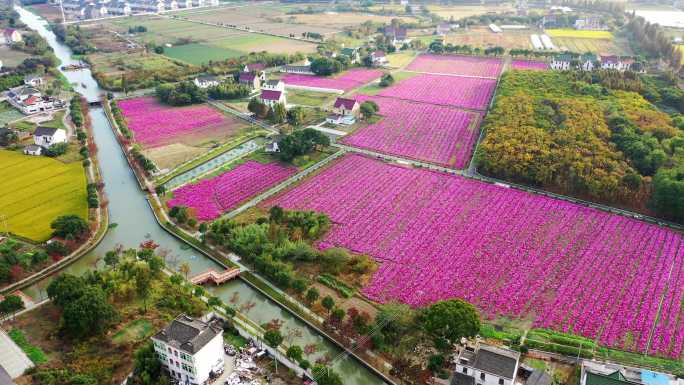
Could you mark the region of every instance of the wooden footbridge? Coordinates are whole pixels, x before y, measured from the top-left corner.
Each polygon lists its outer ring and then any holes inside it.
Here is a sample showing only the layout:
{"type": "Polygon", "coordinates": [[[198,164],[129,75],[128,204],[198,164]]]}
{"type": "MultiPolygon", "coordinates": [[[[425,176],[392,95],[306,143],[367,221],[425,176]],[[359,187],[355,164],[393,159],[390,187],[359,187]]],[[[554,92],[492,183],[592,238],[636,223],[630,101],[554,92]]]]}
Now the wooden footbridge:
{"type": "Polygon", "coordinates": [[[208,282],[212,282],[216,285],[219,285],[238,276],[240,272],[240,268],[232,268],[234,269],[229,269],[222,272],[217,272],[213,269],[210,269],[191,278],[192,283],[198,285],[204,284],[208,282]]]}

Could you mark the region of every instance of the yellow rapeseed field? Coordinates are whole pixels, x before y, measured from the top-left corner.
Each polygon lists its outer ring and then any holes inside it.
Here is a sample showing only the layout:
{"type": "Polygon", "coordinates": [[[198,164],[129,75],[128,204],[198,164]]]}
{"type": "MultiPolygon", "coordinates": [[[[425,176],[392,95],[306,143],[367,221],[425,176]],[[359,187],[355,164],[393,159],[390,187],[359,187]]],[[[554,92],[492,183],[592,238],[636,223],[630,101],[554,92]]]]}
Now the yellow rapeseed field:
{"type": "Polygon", "coordinates": [[[544,31],[551,37],[583,38],[590,39],[611,39],[614,37],[610,31],[596,31],[586,30],[564,29],[549,29],[544,31]]]}
{"type": "Polygon", "coordinates": [[[87,219],[88,213],[85,171],[80,162],[66,164],[50,158],[29,156],[16,152],[0,150],[0,169],[2,173],[0,180],[0,232],[8,231],[14,234],[37,241],[44,241],[50,238],[52,231],[49,224],[60,215],[75,214],[87,219]]]}

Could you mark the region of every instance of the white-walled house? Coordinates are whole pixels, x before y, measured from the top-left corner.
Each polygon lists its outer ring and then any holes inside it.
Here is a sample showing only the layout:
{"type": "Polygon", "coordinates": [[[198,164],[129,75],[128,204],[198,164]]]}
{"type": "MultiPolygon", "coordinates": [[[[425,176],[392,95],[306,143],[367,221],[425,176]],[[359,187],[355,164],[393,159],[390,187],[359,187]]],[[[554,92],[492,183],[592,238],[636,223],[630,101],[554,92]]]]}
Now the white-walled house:
{"type": "Polygon", "coordinates": [[[360,109],[360,104],[354,99],[338,97],[333,105],[333,109],[334,113],[339,115],[346,116],[352,116],[357,117],[360,109]]]}
{"type": "Polygon", "coordinates": [[[153,336],[152,340],[157,356],[161,363],[180,384],[204,384],[211,376],[221,373],[224,367],[224,355],[223,328],[217,323],[209,323],[198,320],[183,314],[181,314],[166,327],[153,336]]]}
{"type": "Polygon", "coordinates": [[[10,89],[7,93],[7,101],[26,115],[63,108],[66,104],[60,99],[44,95],[37,89],[30,86],[24,85],[10,89]]]}
{"type": "Polygon", "coordinates": [[[262,90],[261,95],[261,101],[269,107],[273,108],[277,104],[281,104],[286,105],[286,101],[285,92],[281,91],[267,90],[262,90]]]}
{"type": "Polygon", "coordinates": [[[44,78],[38,75],[26,75],[24,78],[24,84],[28,86],[35,87],[39,87],[45,84],[45,82],[44,78]]]}
{"type": "Polygon", "coordinates": [[[382,66],[387,64],[388,62],[385,52],[381,50],[377,50],[372,53],[371,54],[371,58],[373,65],[378,66],[382,66]]]}
{"type": "Polygon", "coordinates": [[[194,79],[194,83],[197,87],[205,89],[210,87],[219,85],[220,83],[220,79],[215,76],[207,75],[205,76],[200,76],[194,79]]]}
{"type": "Polygon", "coordinates": [[[262,84],[262,90],[266,90],[279,91],[284,92],[285,88],[285,83],[281,80],[269,80],[262,84]]]}
{"type": "Polygon", "coordinates": [[[67,143],[67,138],[66,131],[62,129],[45,127],[37,127],[33,134],[34,140],[35,145],[43,147],[48,148],[55,144],[60,143],[67,143]]]}
{"type": "Polygon", "coordinates": [[[456,367],[454,371],[454,377],[451,383],[459,385],[513,385],[517,374],[520,358],[520,353],[512,350],[477,343],[476,347],[462,346],[456,361],[456,367]]]}

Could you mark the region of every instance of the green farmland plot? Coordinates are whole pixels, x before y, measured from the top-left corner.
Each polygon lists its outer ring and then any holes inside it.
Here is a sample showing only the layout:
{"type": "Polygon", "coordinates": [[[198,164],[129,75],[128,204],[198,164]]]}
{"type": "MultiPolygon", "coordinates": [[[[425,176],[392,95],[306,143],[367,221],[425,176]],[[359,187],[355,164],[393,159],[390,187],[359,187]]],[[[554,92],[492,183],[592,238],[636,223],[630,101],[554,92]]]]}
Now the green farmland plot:
{"type": "Polygon", "coordinates": [[[51,222],[59,216],[73,214],[80,216],[84,219],[88,219],[88,210],[86,196],[86,179],[84,169],[80,162],[66,164],[47,157],[34,157],[11,151],[0,151],[0,167],[5,175],[0,182],[0,219],[0,231],[8,231],[17,235],[37,241],[44,241],[50,238],[52,231],[50,227],[51,222]]]}
{"type": "Polygon", "coordinates": [[[213,45],[209,45],[196,43],[190,43],[192,44],[181,45],[170,48],[166,48],[164,54],[169,57],[175,59],[195,65],[201,65],[209,62],[210,61],[219,61],[242,56],[244,52],[239,51],[228,48],[218,47],[213,45]]]}

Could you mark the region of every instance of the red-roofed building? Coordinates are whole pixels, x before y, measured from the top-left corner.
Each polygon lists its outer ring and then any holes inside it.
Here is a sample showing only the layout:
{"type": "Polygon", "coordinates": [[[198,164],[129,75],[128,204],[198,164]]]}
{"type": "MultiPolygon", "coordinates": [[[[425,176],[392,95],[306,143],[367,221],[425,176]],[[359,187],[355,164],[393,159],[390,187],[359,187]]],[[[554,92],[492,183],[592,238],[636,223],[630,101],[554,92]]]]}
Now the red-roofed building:
{"type": "Polygon", "coordinates": [[[285,105],[286,105],[286,99],[284,91],[268,90],[262,90],[261,97],[262,102],[268,106],[272,107],[279,103],[285,105]]]}
{"type": "Polygon", "coordinates": [[[360,108],[359,104],[356,100],[348,98],[338,97],[335,102],[333,107],[334,113],[339,115],[346,116],[346,115],[357,116],[360,108]]]}
{"type": "Polygon", "coordinates": [[[266,64],[262,63],[249,63],[251,64],[246,64],[243,69],[243,72],[263,72],[266,68],[266,64]]]}

